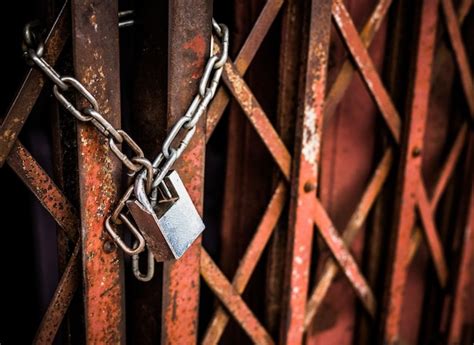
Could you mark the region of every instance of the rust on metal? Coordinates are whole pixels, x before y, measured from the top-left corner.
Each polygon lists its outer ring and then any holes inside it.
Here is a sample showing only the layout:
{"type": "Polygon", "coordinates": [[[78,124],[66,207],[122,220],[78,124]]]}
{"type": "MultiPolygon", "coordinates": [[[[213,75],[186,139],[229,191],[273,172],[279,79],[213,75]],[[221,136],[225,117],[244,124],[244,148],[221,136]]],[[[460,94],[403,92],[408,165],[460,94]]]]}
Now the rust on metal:
{"type": "Polygon", "coordinates": [[[449,179],[452,174],[460,156],[467,136],[468,131],[468,127],[466,123],[464,123],[458,133],[451,149],[439,174],[438,181],[435,185],[432,195],[431,204],[431,208],[433,212],[435,210],[441,198],[442,194],[445,189],[449,179]]]}
{"type": "MultiPolygon", "coordinates": [[[[168,52],[169,56],[168,75],[168,108],[167,125],[169,129],[175,121],[184,114],[198,88],[199,79],[203,72],[205,61],[209,54],[211,27],[212,4],[209,0],[177,1],[169,2],[169,23],[170,27],[168,52]]],[[[199,273],[201,240],[199,237],[179,261],[165,263],[163,270],[162,343],[167,344],[181,343],[192,344],[197,342],[197,331],[199,296],[199,273]]],[[[190,196],[198,211],[202,216],[205,143],[205,135],[206,115],[197,124],[195,136],[175,166],[190,196]]]]}
{"type": "Polygon", "coordinates": [[[437,18],[437,0],[424,0],[422,8],[421,25],[418,41],[413,98],[409,114],[408,125],[404,128],[409,134],[404,145],[400,180],[401,184],[399,188],[397,205],[398,209],[395,211],[396,227],[396,238],[393,256],[391,263],[391,272],[389,286],[386,297],[386,306],[384,318],[384,341],[388,344],[395,344],[399,339],[399,327],[403,302],[404,288],[406,284],[411,235],[415,220],[416,190],[419,184],[422,155],[414,157],[411,153],[415,147],[423,148],[423,136],[428,108],[430,84],[431,72],[434,52],[437,18]]]}
{"type": "MultiPolygon", "coordinates": [[[[366,220],[367,216],[382,188],[388,176],[393,160],[393,154],[391,150],[387,150],[378,166],[361,199],[349,221],[344,231],[342,237],[344,242],[348,247],[354,241],[362,225],[366,220]]],[[[315,316],[331,285],[339,270],[337,263],[332,259],[328,259],[325,264],[323,271],[316,286],[311,294],[307,305],[305,317],[305,329],[308,327],[315,316]]],[[[375,312],[375,304],[372,311],[375,312]]]]}
{"type": "Polygon", "coordinates": [[[362,275],[352,255],[332,224],[323,206],[318,202],[316,202],[314,212],[314,220],[319,229],[321,235],[335,257],[336,260],[343,269],[346,276],[354,287],[362,302],[369,313],[373,316],[375,316],[376,308],[376,302],[373,293],[368,284],[362,275]]]}
{"type": "Polygon", "coordinates": [[[304,184],[309,183],[317,186],[319,166],[320,142],[322,129],[330,33],[331,15],[331,1],[321,0],[313,0],[311,7],[311,18],[310,22],[306,69],[306,76],[303,101],[300,109],[301,115],[297,118],[291,192],[289,216],[289,225],[287,249],[287,258],[284,293],[286,298],[281,322],[280,335],[282,343],[301,343],[304,329],[304,317],[307,300],[308,281],[311,256],[311,248],[314,228],[313,221],[313,215],[316,204],[315,192],[308,193],[304,191],[304,184]]]}
{"type": "Polygon", "coordinates": [[[35,337],[33,341],[34,344],[52,344],[63,319],[78,287],[80,282],[80,258],[81,242],[77,240],[75,247],[57,287],[52,299],[45,314],[42,319],[35,337]]]}
{"type": "Polygon", "coordinates": [[[291,158],[288,151],[261,107],[249,88],[234,66],[230,63],[226,63],[224,70],[225,70],[223,77],[224,81],[238,102],[252,124],[257,130],[263,141],[282,171],[286,178],[290,179],[290,172],[291,158]]]}
{"type": "Polygon", "coordinates": [[[228,281],[212,260],[212,258],[203,250],[200,257],[201,272],[204,279],[208,284],[211,289],[236,319],[252,340],[257,344],[274,344],[273,340],[243,301],[240,295],[228,281]]]}
{"type": "MultiPolygon", "coordinates": [[[[453,145],[448,155],[442,168],[441,168],[439,176],[434,186],[432,196],[429,202],[430,203],[429,207],[424,207],[429,209],[431,213],[435,212],[440,201],[442,195],[446,188],[448,181],[452,175],[457,162],[462,152],[466,138],[467,132],[467,125],[463,124],[457,135],[453,145]]],[[[422,239],[422,231],[419,227],[415,227],[410,242],[410,252],[408,262],[410,263],[417,252],[422,239]]]]}
{"type": "MultiPolygon", "coordinates": [[[[45,77],[42,72],[32,66],[24,80],[22,85],[4,119],[0,129],[0,168],[4,164],[22,128],[33,108],[40,94],[45,82],[45,77]]],[[[44,57],[53,67],[56,62],[69,36],[70,17],[67,1],[63,6],[46,39],[44,57]]]]}
{"type": "MultiPolygon", "coordinates": [[[[63,232],[69,240],[74,241],[78,238],[79,223],[76,212],[74,208],[51,179],[18,140],[14,145],[10,154],[6,161],[19,177],[38,199],[39,201],[52,216],[63,232]]],[[[76,242],[76,245],[62,276],[55,293],[38,329],[34,342],[37,344],[52,343],[54,339],[79,283],[80,247],[80,242],[76,242]]]]}
{"type": "Polygon", "coordinates": [[[461,344],[463,340],[463,325],[469,323],[468,306],[472,305],[472,281],[474,274],[474,185],[472,177],[474,173],[474,138],[471,133],[470,142],[468,146],[468,154],[469,160],[467,163],[467,173],[464,182],[471,185],[467,192],[467,205],[466,210],[467,216],[465,225],[462,232],[462,245],[457,278],[455,282],[455,289],[452,303],[451,320],[448,333],[448,344],[461,344]]]}
{"type": "MultiPolygon", "coordinates": [[[[275,127],[284,145],[291,150],[293,144],[298,105],[299,85],[302,78],[300,71],[304,57],[303,47],[307,37],[309,22],[304,18],[311,3],[297,0],[287,0],[282,14],[281,40],[279,50],[278,73],[278,80],[275,127]]],[[[275,229],[269,244],[266,268],[265,297],[265,318],[268,329],[273,334],[277,334],[278,330],[282,305],[283,287],[282,283],[284,276],[287,225],[287,217],[286,212],[280,220],[275,229]]],[[[274,183],[280,179],[280,173],[275,170],[273,179],[274,183]]]]}
{"type": "MultiPolygon", "coordinates": [[[[355,68],[352,62],[348,59],[345,60],[327,96],[325,106],[324,121],[325,127],[332,116],[350,84],[353,79],[353,75],[355,68]]],[[[369,18],[366,22],[360,34],[360,38],[364,46],[368,48],[372,42],[381,25],[392,2],[392,0],[383,0],[379,2],[369,18]]]]}
{"type": "Polygon", "coordinates": [[[460,77],[465,95],[466,101],[472,118],[474,119],[474,82],[472,78],[472,73],[469,65],[469,61],[462,39],[461,31],[460,31],[458,18],[451,0],[441,0],[443,11],[445,15],[447,28],[449,33],[450,41],[454,51],[454,55],[456,59],[460,74],[460,77]]]}
{"type": "Polygon", "coordinates": [[[333,16],[336,22],[338,28],[344,38],[344,40],[356,63],[359,70],[364,77],[363,79],[371,93],[382,114],[386,121],[388,126],[396,141],[398,142],[400,138],[400,119],[398,113],[382,83],[381,79],[364,45],[346,8],[341,0],[335,0],[333,4],[333,16]]]}
{"type": "Polygon", "coordinates": [[[78,231],[79,225],[74,207],[69,202],[53,181],[34,159],[31,155],[18,140],[14,145],[10,154],[7,159],[8,164],[25,184],[29,188],[46,210],[50,213],[69,239],[74,242],[78,237],[78,231]]]}
{"type": "Polygon", "coordinates": [[[421,171],[420,173],[418,185],[415,191],[417,199],[417,203],[420,216],[425,231],[424,231],[430,252],[433,259],[437,275],[441,286],[445,287],[447,282],[448,272],[446,261],[444,254],[442,245],[435,225],[431,206],[422,181],[421,171]]]}
{"type": "MultiPolygon", "coordinates": [[[[287,150],[245,82],[237,73],[230,63],[226,63],[224,80],[231,91],[241,106],[243,110],[266,145],[286,178],[289,179],[289,167],[291,162],[291,158],[287,150]]],[[[353,284],[362,300],[371,314],[375,313],[375,303],[371,291],[357,267],[351,256],[348,252],[339,236],[336,232],[332,232],[333,236],[328,235],[328,230],[334,228],[326,213],[324,212],[325,217],[321,216],[316,220],[320,225],[324,225],[321,231],[325,240],[329,242],[332,253],[338,258],[340,262],[350,262],[351,264],[347,266],[343,265],[344,272],[348,278],[353,284]]],[[[302,192],[307,195],[311,195],[304,190],[308,180],[302,183],[302,192]]]]}
{"type": "MultiPolygon", "coordinates": [[[[234,62],[236,71],[241,75],[244,75],[248,68],[262,42],[275,19],[280,9],[284,2],[283,0],[269,0],[266,3],[245,42],[238,54],[234,62]]],[[[208,111],[206,126],[206,140],[210,140],[209,139],[221,117],[229,101],[229,99],[223,87],[220,87],[208,111]]],[[[230,63],[230,58],[227,62],[230,63]]]]}
{"type": "MultiPolygon", "coordinates": [[[[104,242],[110,239],[104,230],[104,222],[117,199],[121,169],[121,164],[109,151],[106,139],[91,124],[78,124],[78,144],[82,249],[86,335],[87,342],[91,344],[116,343],[125,343],[123,298],[122,255],[118,249],[111,253],[104,252],[104,242]]],[[[114,127],[120,127],[120,94],[117,1],[105,2],[98,2],[91,0],[78,0],[72,2],[73,44],[74,62],[76,77],[97,99],[101,112],[114,127]]],[[[87,106],[84,99],[79,105],[87,106]]]]}
{"type": "MultiPolygon", "coordinates": [[[[238,268],[232,280],[232,287],[238,294],[242,294],[249,281],[252,274],[269,240],[275,226],[283,210],[286,197],[286,185],[282,180],[275,190],[266,210],[261,219],[254,236],[241,260],[238,268]]],[[[229,315],[223,307],[219,306],[215,312],[207,329],[202,344],[217,344],[222,335],[229,320],[229,315]]],[[[212,285],[213,280],[209,279],[212,285]]],[[[200,271],[204,270],[203,266],[200,271]]],[[[204,271],[202,274],[206,274],[204,271]]]]}

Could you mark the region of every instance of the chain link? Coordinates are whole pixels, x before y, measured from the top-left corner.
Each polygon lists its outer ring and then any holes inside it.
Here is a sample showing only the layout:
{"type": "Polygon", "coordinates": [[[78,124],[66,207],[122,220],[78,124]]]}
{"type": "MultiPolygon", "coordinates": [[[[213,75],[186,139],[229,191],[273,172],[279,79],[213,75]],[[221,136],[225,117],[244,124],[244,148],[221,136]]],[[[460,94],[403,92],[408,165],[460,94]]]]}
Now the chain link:
{"type": "Polygon", "coordinates": [[[196,126],[215,94],[223,72],[223,68],[228,56],[229,35],[228,28],[222,24],[218,24],[213,18],[212,27],[214,32],[221,42],[220,56],[214,53],[211,46],[211,55],[208,60],[199,84],[199,91],[191,103],[185,114],[177,121],[168,134],[164,141],[161,152],[152,163],[144,157],[144,153],[138,144],[123,130],[115,128],[101,113],[96,99],[81,82],[71,76],[62,76],[43,58],[44,44],[34,30],[38,25],[37,21],[27,24],[24,29],[23,51],[28,64],[38,67],[53,83],[53,93],[61,105],[80,122],[89,122],[101,133],[107,138],[110,149],[115,155],[127,168],[130,176],[135,176],[135,181],[127,190],[116,206],[112,213],[106,220],[105,227],[110,236],[125,253],[133,256],[134,275],[140,280],[147,281],[153,276],[153,263],[148,252],[148,271],[146,275],[141,274],[138,269],[138,254],[145,250],[146,244],[143,236],[125,214],[124,209],[126,202],[132,198],[132,193],[146,207],[152,211],[157,199],[157,189],[176,161],[185,150],[196,131],[196,126]],[[128,246],[116,232],[116,227],[122,223],[126,225],[136,239],[133,248],[128,246]],[[82,109],[78,109],[67,97],[72,92],[76,92],[90,104],[82,109]],[[126,144],[132,152],[132,157],[126,154],[119,144],[126,144]]]}

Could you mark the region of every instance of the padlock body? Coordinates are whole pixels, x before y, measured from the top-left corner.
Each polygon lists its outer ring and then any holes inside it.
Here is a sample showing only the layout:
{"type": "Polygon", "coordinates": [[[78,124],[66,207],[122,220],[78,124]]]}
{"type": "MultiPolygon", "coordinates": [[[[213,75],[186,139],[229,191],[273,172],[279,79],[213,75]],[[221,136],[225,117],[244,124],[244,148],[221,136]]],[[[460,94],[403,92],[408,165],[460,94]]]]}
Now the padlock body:
{"type": "Polygon", "coordinates": [[[164,182],[172,196],[171,201],[163,200],[159,200],[153,211],[148,210],[137,200],[131,200],[127,202],[127,206],[139,229],[146,241],[148,247],[152,252],[157,262],[166,261],[180,258],[202,232],[205,226],[177,172],[172,170],[165,178],[164,182]]]}

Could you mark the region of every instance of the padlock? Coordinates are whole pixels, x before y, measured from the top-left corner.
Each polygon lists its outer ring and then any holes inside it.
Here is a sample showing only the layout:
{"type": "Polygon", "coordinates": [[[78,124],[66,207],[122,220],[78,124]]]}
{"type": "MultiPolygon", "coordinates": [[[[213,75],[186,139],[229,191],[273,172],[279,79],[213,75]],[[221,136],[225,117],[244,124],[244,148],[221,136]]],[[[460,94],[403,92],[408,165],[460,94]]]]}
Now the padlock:
{"type": "Polygon", "coordinates": [[[181,179],[176,171],[170,171],[159,188],[162,194],[155,207],[151,209],[138,200],[131,200],[127,202],[127,206],[139,229],[144,237],[148,248],[153,254],[156,261],[161,262],[180,258],[202,232],[206,228],[191,199],[181,179]]]}

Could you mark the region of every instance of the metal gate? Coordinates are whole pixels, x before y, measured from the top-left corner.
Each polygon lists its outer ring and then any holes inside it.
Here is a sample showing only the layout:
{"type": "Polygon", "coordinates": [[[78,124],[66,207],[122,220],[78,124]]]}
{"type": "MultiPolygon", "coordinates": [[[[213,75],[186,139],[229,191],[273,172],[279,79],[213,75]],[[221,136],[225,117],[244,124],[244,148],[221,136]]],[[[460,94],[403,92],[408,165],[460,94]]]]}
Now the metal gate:
{"type": "MultiPolygon", "coordinates": [[[[137,1],[115,1],[75,0],[68,2],[44,0],[30,12],[43,17],[49,30],[43,56],[54,67],[75,76],[95,96],[104,115],[114,126],[129,128],[149,158],[157,153],[165,135],[192,102],[210,50],[212,16],[231,28],[231,54],[224,67],[223,82],[205,117],[198,122],[196,134],[176,166],[198,210],[203,214],[207,229],[180,260],[157,264],[154,278],[148,284],[133,280],[129,261],[104,231],[104,222],[121,195],[125,178],[105,139],[89,124],[76,124],[50,96],[53,88],[39,69],[29,69],[0,126],[0,163],[10,167],[58,224],[57,238],[53,226],[39,222],[38,233],[54,238],[60,279],[35,334],[13,335],[8,326],[21,320],[12,316],[0,334],[2,345],[33,339],[35,343],[137,343],[198,343],[369,344],[471,344],[474,340],[474,189],[473,84],[471,68],[474,24],[471,0],[266,0],[215,2],[209,0],[137,1]],[[28,150],[18,138],[23,126],[38,116],[51,135],[45,162],[52,162],[49,175],[36,160],[41,143],[27,127],[28,150]]],[[[44,245],[41,241],[28,246],[37,251],[44,245]]],[[[20,31],[24,23],[14,19],[15,30],[20,31]]],[[[3,168],[2,182],[12,181],[3,168]]],[[[14,248],[8,248],[5,255],[17,255],[14,248]]],[[[12,310],[2,307],[3,319],[12,310]]],[[[33,224],[40,219],[31,212],[33,224]]]]}

